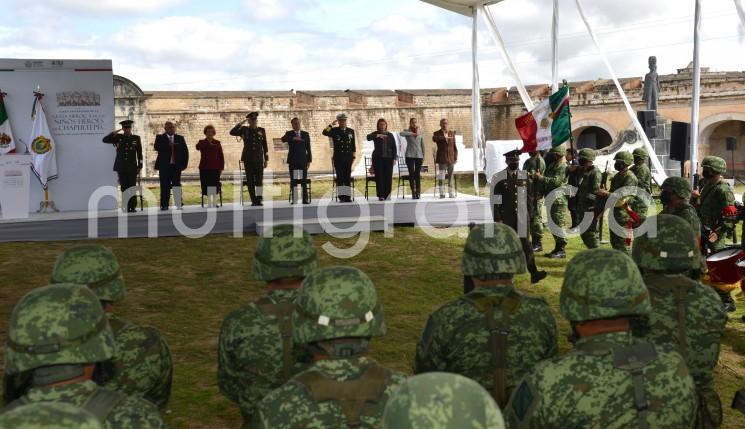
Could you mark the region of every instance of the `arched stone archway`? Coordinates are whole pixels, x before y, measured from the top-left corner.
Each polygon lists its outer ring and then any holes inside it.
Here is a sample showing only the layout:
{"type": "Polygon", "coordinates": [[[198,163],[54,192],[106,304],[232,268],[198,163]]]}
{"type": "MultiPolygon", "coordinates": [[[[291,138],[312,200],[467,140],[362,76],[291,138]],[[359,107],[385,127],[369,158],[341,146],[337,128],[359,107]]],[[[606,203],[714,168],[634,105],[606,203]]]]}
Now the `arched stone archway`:
{"type": "Polygon", "coordinates": [[[700,127],[701,129],[698,148],[699,152],[699,160],[708,155],[712,155],[721,157],[727,161],[728,167],[728,172],[727,176],[730,176],[734,170],[739,178],[745,174],[745,113],[725,113],[710,116],[702,120],[700,127]],[[726,141],[728,137],[734,137],[736,142],[736,151],[728,151],[726,141]]]}
{"type": "Polygon", "coordinates": [[[572,124],[572,131],[577,149],[587,148],[600,149],[611,147],[618,133],[615,129],[605,122],[589,119],[584,119],[576,122],[572,124]]]}

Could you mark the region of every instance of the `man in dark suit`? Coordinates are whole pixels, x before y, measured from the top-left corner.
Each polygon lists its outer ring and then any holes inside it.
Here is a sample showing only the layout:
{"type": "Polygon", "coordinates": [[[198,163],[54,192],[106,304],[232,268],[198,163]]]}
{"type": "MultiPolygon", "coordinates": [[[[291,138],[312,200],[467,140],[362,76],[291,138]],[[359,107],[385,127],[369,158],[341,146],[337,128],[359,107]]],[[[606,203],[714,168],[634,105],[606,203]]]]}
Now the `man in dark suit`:
{"type": "Polygon", "coordinates": [[[302,185],[302,200],[303,204],[309,204],[310,200],[308,193],[307,178],[308,169],[312,161],[312,157],[310,137],[309,133],[301,130],[301,121],[296,117],[291,120],[292,130],[286,132],[286,134],[282,137],[282,141],[288,144],[289,150],[287,160],[289,166],[291,193],[291,204],[295,204],[297,199],[296,193],[296,189],[298,182],[302,185]]]}
{"type": "Polygon", "coordinates": [[[351,202],[353,193],[351,172],[356,155],[355,131],[351,128],[347,128],[347,115],[343,113],[337,115],[336,120],[325,128],[321,134],[332,139],[333,145],[333,151],[332,160],[336,175],[336,183],[339,201],[342,202],[351,202]],[[338,123],[338,127],[333,126],[338,123]]]}
{"type": "Polygon", "coordinates": [[[174,202],[178,210],[182,208],[181,172],[187,168],[189,156],[188,149],[184,137],[175,133],[176,129],[174,124],[169,121],[164,124],[165,132],[166,133],[156,136],[154,148],[158,155],[155,164],[155,169],[159,171],[160,187],[160,206],[161,210],[168,210],[170,203],[170,197],[171,189],[173,190],[174,202]]]}
{"type": "MultiPolygon", "coordinates": [[[[141,140],[139,136],[132,134],[132,120],[125,120],[120,123],[122,129],[114,131],[103,138],[102,143],[113,144],[116,150],[116,156],[113,170],[117,172],[121,190],[123,193],[132,187],[137,186],[137,177],[143,166],[143,160],[141,140]]],[[[136,198],[133,194],[128,200],[126,204],[127,212],[131,213],[136,211],[136,198]]]]}
{"type": "Polygon", "coordinates": [[[264,170],[268,163],[269,158],[266,132],[264,128],[258,127],[258,112],[252,112],[247,115],[246,119],[235,126],[230,132],[231,136],[241,137],[244,143],[241,159],[244,163],[246,174],[246,179],[250,198],[252,202],[252,206],[263,206],[262,190],[264,170]],[[244,125],[247,121],[249,126],[244,125]]]}

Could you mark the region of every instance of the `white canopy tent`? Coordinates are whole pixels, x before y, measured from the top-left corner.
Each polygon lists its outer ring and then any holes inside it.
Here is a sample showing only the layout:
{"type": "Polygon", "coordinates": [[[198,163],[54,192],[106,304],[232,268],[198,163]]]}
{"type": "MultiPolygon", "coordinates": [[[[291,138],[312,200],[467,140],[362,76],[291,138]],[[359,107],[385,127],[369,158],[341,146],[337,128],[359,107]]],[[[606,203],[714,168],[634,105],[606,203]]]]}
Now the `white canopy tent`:
{"type": "MultiPolygon", "coordinates": [[[[478,16],[482,15],[505,61],[523,102],[527,110],[533,110],[534,105],[506,49],[495,22],[487,6],[501,2],[505,0],[420,0],[462,15],[473,17],[472,57],[473,77],[473,145],[474,167],[474,186],[478,194],[478,167],[484,144],[481,116],[480,89],[478,66],[478,46],[477,42],[478,16]]],[[[700,0],[695,0],[694,43],[694,62],[692,105],[692,135],[690,159],[693,167],[697,161],[698,121],[700,89],[699,46],[699,32],[701,19],[700,0]]],[[[635,114],[602,48],[599,40],[586,17],[580,0],[575,0],[578,11],[611,76],[623,100],[628,114],[644,146],[651,155],[655,152],[635,114]]],[[[553,17],[551,34],[552,52],[552,88],[558,89],[558,52],[559,0],[553,0],[553,17]]],[[[667,176],[657,156],[651,156],[654,171],[653,176],[658,183],[662,182],[667,176]]],[[[745,26],[745,14],[739,0],[734,1],[745,26]]]]}

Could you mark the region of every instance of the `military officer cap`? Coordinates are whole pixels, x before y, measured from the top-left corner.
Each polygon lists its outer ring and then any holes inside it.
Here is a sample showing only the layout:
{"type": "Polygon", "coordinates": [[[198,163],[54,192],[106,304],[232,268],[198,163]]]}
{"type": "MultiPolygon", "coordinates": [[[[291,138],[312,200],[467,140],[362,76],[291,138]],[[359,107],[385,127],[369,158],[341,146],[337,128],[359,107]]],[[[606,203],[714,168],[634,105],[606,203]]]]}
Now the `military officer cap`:
{"type": "Polygon", "coordinates": [[[584,159],[588,161],[595,161],[596,157],[596,153],[593,149],[589,148],[584,148],[579,151],[579,157],[580,159],[584,159]]]}
{"type": "Polygon", "coordinates": [[[506,160],[515,159],[519,159],[521,152],[519,149],[515,149],[504,154],[506,160]]]}
{"type": "Polygon", "coordinates": [[[126,128],[128,127],[132,127],[132,125],[134,121],[130,120],[124,120],[119,123],[122,127],[126,128]]]}
{"type": "Polygon", "coordinates": [[[346,114],[345,113],[341,113],[336,116],[337,121],[338,120],[347,120],[348,118],[346,114]]]}
{"type": "Polygon", "coordinates": [[[258,118],[259,114],[258,112],[251,112],[245,117],[249,119],[254,119],[258,118]]]}

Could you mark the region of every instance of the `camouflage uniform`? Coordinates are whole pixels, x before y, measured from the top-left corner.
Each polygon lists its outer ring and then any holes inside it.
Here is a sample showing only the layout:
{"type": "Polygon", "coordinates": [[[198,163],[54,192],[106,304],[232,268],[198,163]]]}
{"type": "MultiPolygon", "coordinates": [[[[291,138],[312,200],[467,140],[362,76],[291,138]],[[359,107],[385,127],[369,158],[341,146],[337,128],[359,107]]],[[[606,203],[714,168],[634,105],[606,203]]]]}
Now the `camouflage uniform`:
{"type": "MultiPolygon", "coordinates": [[[[722,213],[724,209],[734,206],[734,195],[728,183],[721,180],[714,182],[706,180],[704,185],[700,192],[700,196],[696,201],[695,206],[702,224],[706,227],[717,233],[718,237],[716,242],[708,244],[708,248],[713,252],[719,251],[726,247],[725,240],[726,234],[732,231],[732,226],[725,221],[722,213]]],[[[715,173],[722,174],[726,173],[726,162],[721,158],[713,156],[706,156],[702,162],[703,167],[712,169],[715,173]]]]}
{"type": "MultiPolygon", "coordinates": [[[[630,166],[630,171],[636,176],[639,188],[643,190],[651,197],[652,195],[652,177],[648,162],[649,156],[646,150],[642,147],[634,150],[633,153],[634,165],[630,166]]],[[[641,198],[635,198],[633,209],[642,217],[646,217],[648,212],[648,208],[641,198]]]]}
{"type": "MultiPolygon", "coordinates": [[[[591,249],[599,247],[597,232],[598,219],[595,215],[595,207],[598,196],[596,194],[600,190],[602,174],[597,167],[592,166],[589,170],[585,171],[580,182],[576,196],[578,223],[581,223],[584,216],[591,216],[593,220],[589,227],[581,234],[581,238],[586,247],[591,249]]],[[[588,148],[579,150],[579,159],[594,162],[596,158],[595,151],[588,148]]]]}
{"type": "MultiPolygon", "coordinates": [[[[498,403],[505,405],[510,393],[524,374],[530,373],[537,362],[558,355],[556,324],[547,302],[542,298],[528,296],[519,291],[509,282],[497,285],[483,286],[456,300],[445,305],[431,315],[417,345],[414,369],[415,373],[441,371],[461,374],[478,382],[492,394],[498,403]]],[[[463,275],[484,279],[497,278],[511,279],[512,275],[526,272],[525,261],[520,242],[515,232],[505,224],[493,224],[493,235],[484,224],[471,229],[465,246],[462,264],[463,275]]]]}
{"type": "MultiPolygon", "coordinates": [[[[549,215],[556,226],[563,229],[565,226],[565,215],[567,208],[567,199],[562,190],[566,184],[566,173],[567,167],[564,159],[565,147],[562,145],[552,148],[547,156],[554,156],[554,161],[550,163],[542,176],[537,181],[539,187],[545,197],[554,190],[559,189],[557,196],[550,210],[549,215]]],[[[560,252],[564,252],[567,242],[566,238],[552,234],[555,242],[555,247],[551,254],[554,255],[560,252]]]]}
{"type": "Polygon", "coordinates": [[[97,417],[107,429],[144,429],[165,427],[155,406],[143,399],[100,387],[90,380],[55,386],[53,384],[84,376],[85,366],[106,361],[113,357],[115,345],[113,333],[97,298],[89,289],[71,284],[59,284],[36,289],[24,296],[15,307],[10,319],[8,340],[5,354],[6,390],[4,394],[6,401],[14,400],[0,412],[4,414],[24,405],[42,402],[66,403],[85,410],[97,417]],[[8,376],[18,376],[26,379],[31,388],[26,392],[25,386],[8,384],[8,376]],[[13,392],[8,391],[8,386],[14,386],[13,392]]]}
{"type": "Polygon", "coordinates": [[[259,404],[251,428],[339,428],[346,427],[375,428],[380,427],[383,411],[386,403],[405,376],[384,367],[365,355],[370,338],[385,335],[385,326],[382,308],[371,280],[356,268],[333,267],[318,270],[306,277],[297,297],[293,336],[296,343],[310,345],[316,355],[324,357],[318,360],[307,370],[296,375],[283,386],[267,395],[259,404]]]}
{"type": "Polygon", "coordinates": [[[651,299],[653,310],[650,316],[650,327],[644,338],[656,344],[673,344],[685,358],[696,386],[699,400],[697,428],[718,428],[722,422],[721,402],[714,387],[714,369],[718,360],[727,317],[714,290],[694,280],[705,266],[694,235],[690,232],[685,221],[677,217],[663,214],[657,217],[657,237],[640,236],[634,243],[631,256],[642,271],[651,299]]]}
{"type": "Polygon", "coordinates": [[[501,429],[505,427],[500,409],[486,391],[476,382],[456,374],[446,373],[427,373],[410,378],[400,386],[386,406],[383,418],[383,429],[444,429],[453,428],[486,429],[501,429]]]}
{"type": "MultiPolygon", "coordinates": [[[[139,326],[107,313],[108,320],[116,340],[115,358],[102,364],[104,387],[131,395],[145,398],[157,405],[161,410],[166,408],[171,393],[173,369],[169,346],[157,329],[149,326],[139,326]]],[[[116,257],[110,249],[97,245],[85,245],[74,247],[62,253],[57,259],[51,278],[51,283],[68,283],[88,286],[102,302],[118,303],[124,298],[126,291],[125,283],[116,257]]]]}
{"type": "MultiPolygon", "coordinates": [[[[220,334],[218,354],[218,384],[222,393],[230,400],[239,404],[246,425],[250,422],[256,407],[263,397],[286,382],[293,375],[307,368],[312,361],[308,348],[301,344],[292,344],[292,323],[293,303],[297,295],[295,289],[276,289],[254,302],[232,312],[224,320],[220,334]]],[[[302,278],[319,267],[316,249],[309,234],[290,225],[281,225],[274,228],[270,235],[266,235],[259,240],[253,264],[253,277],[257,280],[268,282],[289,278],[302,278]]]]}
{"type": "MultiPolygon", "coordinates": [[[[629,224],[632,220],[630,216],[626,211],[623,206],[626,202],[634,211],[638,210],[639,204],[637,204],[638,199],[632,196],[627,196],[618,200],[612,212],[617,223],[622,227],[627,228],[627,233],[631,233],[628,228],[629,224]]],[[[624,187],[634,187],[638,186],[638,180],[632,171],[628,170],[624,172],[619,172],[612,177],[609,193],[612,193],[624,187]]],[[[626,243],[627,237],[617,235],[611,229],[610,234],[610,242],[612,248],[624,252],[628,251],[626,243]]],[[[633,164],[633,159],[631,154],[627,152],[618,152],[614,159],[623,162],[627,167],[633,164]]]]}
{"type": "Polygon", "coordinates": [[[662,193],[669,192],[684,200],[680,206],[674,208],[668,205],[663,202],[662,214],[667,214],[679,217],[687,222],[691,228],[700,245],[701,233],[701,223],[694,207],[689,204],[691,196],[691,188],[690,184],[686,179],[679,177],[668,177],[662,184],[662,193]]]}
{"type": "MultiPolygon", "coordinates": [[[[532,239],[532,245],[535,247],[542,247],[543,227],[542,213],[543,211],[543,203],[542,192],[540,188],[536,186],[531,186],[529,198],[533,199],[534,203],[530,212],[529,211],[530,221],[529,226],[532,239]]],[[[523,165],[523,169],[531,176],[538,171],[542,173],[546,171],[546,164],[539,151],[535,156],[530,157],[523,165]]]]}
{"type": "Polygon", "coordinates": [[[103,429],[102,425],[92,414],[71,405],[60,403],[36,403],[22,406],[0,416],[0,428],[13,429],[103,429]]]}
{"type": "MultiPolygon", "coordinates": [[[[580,338],[571,352],[566,355],[541,362],[519,385],[505,410],[505,420],[510,428],[602,428],[607,429],[638,428],[673,429],[692,428],[695,420],[696,400],[694,384],[683,359],[677,351],[668,345],[659,346],[634,338],[630,331],[602,333],[580,338]]],[[[574,325],[594,320],[649,316],[651,309],[648,294],[638,269],[626,254],[608,249],[594,249],[579,253],[567,266],[560,296],[560,313],[574,325]]]]}

